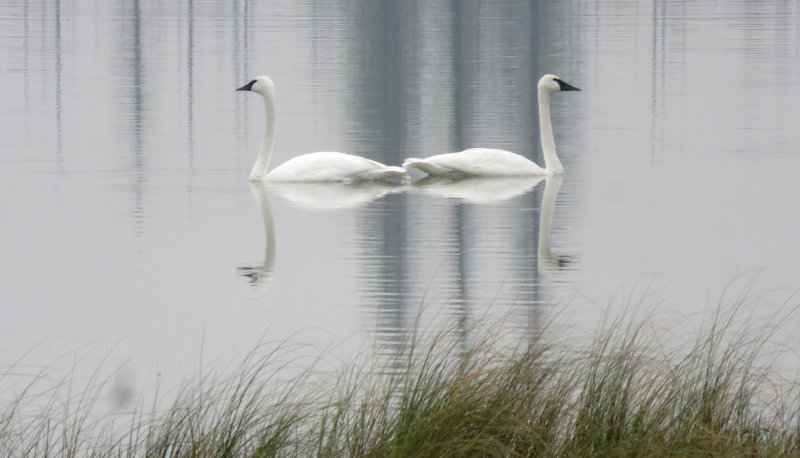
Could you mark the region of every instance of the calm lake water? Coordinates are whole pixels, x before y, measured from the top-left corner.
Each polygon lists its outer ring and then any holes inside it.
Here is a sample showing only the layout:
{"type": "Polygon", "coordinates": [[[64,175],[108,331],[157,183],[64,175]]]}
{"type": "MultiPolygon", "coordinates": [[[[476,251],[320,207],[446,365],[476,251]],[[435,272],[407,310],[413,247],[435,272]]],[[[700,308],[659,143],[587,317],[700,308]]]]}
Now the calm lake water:
{"type": "MultiPolygon", "coordinates": [[[[509,340],[524,339],[553,318],[569,326],[590,326],[633,299],[687,318],[715,308],[726,289],[768,291],[758,304],[767,317],[800,286],[800,8],[796,2],[709,2],[473,1],[427,2],[374,1],[82,2],[56,1],[4,2],[0,7],[0,87],[3,93],[0,145],[0,279],[0,367],[25,377],[50,368],[88,374],[104,363],[113,406],[137,405],[148,387],[173,387],[213,361],[237,362],[260,342],[296,341],[349,354],[367,346],[392,359],[418,318],[426,326],[467,328],[482,317],[502,317],[509,340]],[[478,180],[405,186],[319,184],[255,186],[246,181],[263,136],[263,106],[258,97],[233,90],[261,73],[270,75],[277,87],[277,130],[273,166],[306,151],[345,151],[396,165],[404,159],[480,146],[512,150],[541,163],[535,85],[544,73],[553,73],[584,90],[555,95],[552,110],[558,151],[566,170],[563,179],[478,180]]],[[[20,382],[7,373],[3,386],[20,382]]]]}

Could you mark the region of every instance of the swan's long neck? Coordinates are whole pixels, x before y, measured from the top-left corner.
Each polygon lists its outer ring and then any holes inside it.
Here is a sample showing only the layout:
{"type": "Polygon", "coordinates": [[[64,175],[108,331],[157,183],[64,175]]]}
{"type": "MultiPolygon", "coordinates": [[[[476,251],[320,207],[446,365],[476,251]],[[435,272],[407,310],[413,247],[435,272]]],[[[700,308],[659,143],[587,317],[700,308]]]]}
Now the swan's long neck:
{"type": "Polygon", "coordinates": [[[540,135],[546,171],[553,174],[559,174],[563,173],[563,167],[556,153],[555,143],[554,138],[550,114],[550,93],[546,90],[540,88],[538,92],[539,113],[540,135]]]}
{"type": "Polygon", "coordinates": [[[275,114],[274,99],[269,95],[263,95],[265,107],[266,123],[265,136],[257,159],[250,173],[250,180],[255,181],[262,180],[266,176],[274,144],[274,134],[275,114]]]}

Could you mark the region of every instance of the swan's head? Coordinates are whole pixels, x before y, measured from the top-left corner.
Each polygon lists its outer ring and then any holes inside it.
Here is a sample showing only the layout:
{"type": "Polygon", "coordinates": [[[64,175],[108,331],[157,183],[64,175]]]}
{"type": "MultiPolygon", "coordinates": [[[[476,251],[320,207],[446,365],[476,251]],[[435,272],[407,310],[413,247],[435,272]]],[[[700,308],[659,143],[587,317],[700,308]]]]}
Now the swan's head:
{"type": "Polygon", "coordinates": [[[236,89],[236,91],[249,91],[258,93],[264,96],[270,96],[274,95],[274,85],[271,79],[267,76],[258,76],[245,85],[241,87],[236,89]]]}
{"type": "Polygon", "coordinates": [[[567,83],[555,75],[549,74],[542,76],[538,83],[538,91],[545,91],[551,94],[562,91],[579,91],[582,90],[567,83]]]}

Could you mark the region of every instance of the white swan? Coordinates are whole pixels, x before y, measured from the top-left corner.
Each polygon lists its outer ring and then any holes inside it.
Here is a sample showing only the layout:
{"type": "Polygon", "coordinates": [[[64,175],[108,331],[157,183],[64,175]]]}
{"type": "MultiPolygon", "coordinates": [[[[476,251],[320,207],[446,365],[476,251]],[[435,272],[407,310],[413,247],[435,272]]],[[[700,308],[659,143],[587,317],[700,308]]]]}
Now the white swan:
{"type": "Polygon", "coordinates": [[[538,87],[540,135],[545,163],[545,169],[519,154],[497,149],[474,148],[459,152],[440,154],[423,159],[413,158],[406,159],[403,165],[406,169],[415,168],[430,175],[443,176],[511,176],[554,175],[563,173],[563,167],[556,153],[550,114],[550,95],[562,91],[580,91],[580,89],[570,85],[554,75],[546,74],[539,80],[538,87]]]}
{"type": "Polygon", "coordinates": [[[268,173],[268,166],[273,149],[274,139],[275,108],[274,99],[275,89],[270,77],[260,75],[236,91],[252,91],[261,95],[265,103],[266,119],[266,131],[264,140],[256,162],[251,171],[249,179],[253,181],[267,180],[274,181],[307,182],[327,182],[338,181],[342,182],[384,180],[395,178],[407,179],[408,175],[405,169],[401,167],[390,166],[358,156],[337,152],[318,152],[306,154],[293,158],[268,173]]]}

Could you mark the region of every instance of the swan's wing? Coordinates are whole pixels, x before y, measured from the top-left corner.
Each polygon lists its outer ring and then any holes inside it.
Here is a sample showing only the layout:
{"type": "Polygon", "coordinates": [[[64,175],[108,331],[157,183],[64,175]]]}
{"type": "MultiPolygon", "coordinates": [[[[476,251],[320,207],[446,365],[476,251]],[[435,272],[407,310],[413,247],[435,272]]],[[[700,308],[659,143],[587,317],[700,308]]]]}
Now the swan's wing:
{"type": "Polygon", "coordinates": [[[294,181],[313,182],[336,181],[362,181],[383,180],[394,177],[404,178],[408,177],[406,170],[401,167],[387,166],[379,162],[353,155],[336,152],[316,152],[295,157],[276,168],[267,175],[267,179],[271,181],[294,181]]]}
{"type": "Polygon", "coordinates": [[[423,159],[409,158],[402,164],[407,168],[416,168],[430,175],[460,176],[508,176],[539,175],[545,173],[544,169],[519,154],[497,149],[473,148],[461,152],[440,154],[423,159]]]}

